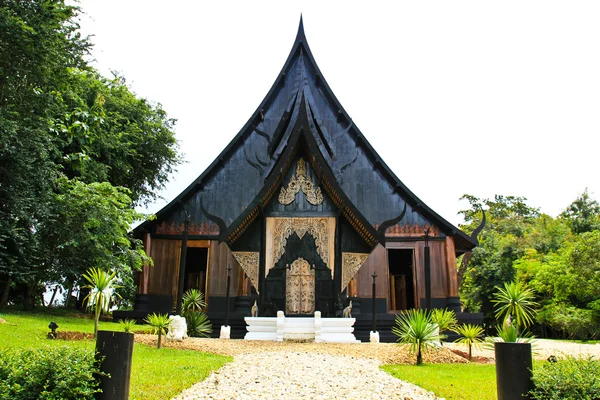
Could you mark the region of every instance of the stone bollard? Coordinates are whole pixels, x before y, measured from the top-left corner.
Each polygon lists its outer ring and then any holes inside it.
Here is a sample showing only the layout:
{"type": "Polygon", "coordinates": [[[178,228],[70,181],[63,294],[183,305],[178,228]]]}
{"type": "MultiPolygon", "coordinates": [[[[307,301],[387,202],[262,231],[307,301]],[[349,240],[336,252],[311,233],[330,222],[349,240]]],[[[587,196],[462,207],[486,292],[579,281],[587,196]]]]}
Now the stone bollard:
{"type": "Polygon", "coordinates": [[[379,333],[378,331],[370,331],[370,342],[373,343],[378,343],[380,342],[380,338],[379,333]]]}
{"type": "Polygon", "coordinates": [[[277,313],[277,327],[276,340],[279,341],[283,341],[284,334],[285,316],[283,311],[279,310],[277,313]]]}
{"type": "Polygon", "coordinates": [[[221,326],[220,335],[220,339],[230,339],[231,328],[232,327],[223,325],[221,326]]]}
{"type": "Polygon", "coordinates": [[[96,393],[96,399],[101,400],[107,399],[116,400],[127,400],[129,397],[131,366],[134,338],[133,334],[124,332],[102,331],[98,331],[96,342],[96,360],[103,360],[100,364],[100,371],[110,376],[100,376],[100,387],[102,393],[96,393]]]}
{"type": "Polygon", "coordinates": [[[315,311],[314,316],[314,324],[315,342],[321,342],[322,325],[321,316],[321,312],[319,311],[315,311]]]}

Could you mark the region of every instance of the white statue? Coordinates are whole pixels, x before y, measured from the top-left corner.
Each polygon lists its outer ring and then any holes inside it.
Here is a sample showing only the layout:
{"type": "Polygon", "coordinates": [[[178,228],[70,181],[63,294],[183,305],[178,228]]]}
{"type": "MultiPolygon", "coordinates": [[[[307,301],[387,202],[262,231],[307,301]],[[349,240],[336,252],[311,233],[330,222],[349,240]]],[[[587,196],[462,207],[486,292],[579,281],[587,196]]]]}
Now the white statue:
{"type": "Polygon", "coordinates": [[[257,317],[258,311],[257,301],[255,301],[255,302],[251,309],[251,317],[257,317]]]}
{"type": "Polygon", "coordinates": [[[166,338],[172,340],[181,341],[188,337],[187,332],[187,324],[185,318],[177,315],[173,315],[169,317],[171,322],[167,333],[166,338]]]}
{"type": "Polygon", "coordinates": [[[351,314],[352,306],[352,301],[350,301],[348,306],[343,310],[343,317],[346,318],[352,318],[351,314]]]}

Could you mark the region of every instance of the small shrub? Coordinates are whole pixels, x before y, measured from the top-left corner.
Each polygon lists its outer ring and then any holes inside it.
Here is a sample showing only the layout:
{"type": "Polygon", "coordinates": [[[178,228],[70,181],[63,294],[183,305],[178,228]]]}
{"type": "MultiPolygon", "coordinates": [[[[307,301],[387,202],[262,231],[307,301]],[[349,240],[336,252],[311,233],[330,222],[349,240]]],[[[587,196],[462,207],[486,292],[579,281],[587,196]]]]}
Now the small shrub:
{"type": "Polygon", "coordinates": [[[42,399],[94,399],[94,394],[99,392],[99,381],[97,377],[100,372],[95,365],[94,355],[91,351],[66,347],[44,348],[32,350],[14,351],[0,351],[0,398],[17,400],[42,399]]]}
{"type": "Polygon", "coordinates": [[[600,398],[600,381],[597,376],[600,376],[600,361],[596,360],[591,357],[584,359],[580,359],[572,357],[567,357],[564,359],[559,359],[555,362],[548,362],[539,367],[535,368],[533,372],[533,379],[535,388],[530,392],[531,398],[535,400],[595,400],[600,398]]]}
{"type": "Polygon", "coordinates": [[[154,313],[147,316],[145,320],[148,324],[152,327],[151,332],[158,335],[157,348],[161,348],[161,341],[162,335],[167,333],[167,329],[168,329],[171,323],[168,314],[158,314],[154,313]]]}
{"type": "Polygon", "coordinates": [[[201,312],[206,307],[206,303],[204,299],[204,294],[200,290],[196,289],[190,289],[183,295],[182,302],[182,312],[183,316],[191,312],[201,312]]]}
{"type": "Polygon", "coordinates": [[[133,333],[136,326],[136,321],[131,319],[126,319],[124,320],[120,320],[119,323],[124,332],[129,333],[133,333]]]}
{"type": "Polygon", "coordinates": [[[468,347],[469,353],[469,359],[471,362],[472,356],[472,348],[475,347],[476,349],[482,346],[484,330],[481,326],[470,324],[463,324],[454,327],[453,331],[462,336],[454,342],[464,344],[468,347]]]}
{"type": "Polygon", "coordinates": [[[185,317],[187,326],[187,332],[188,336],[193,337],[208,337],[212,331],[212,325],[209,320],[206,314],[198,312],[188,312],[185,317]]]}
{"type": "Polygon", "coordinates": [[[455,312],[445,309],[434,309],[431,313],[431,319],[433,323],[438,325],[439,328],[440,338],[443,339],[447,338],[447,335],[443,334],[444,331],[451,330],[455,327],[458,322],[456,316],[455,312]]]}
{"type": "Polygon", "coordinates": [[[439,332],[437,327],[432,321],[430,315],[426,310],[418,309],[410,309],[396,316],[395,325],[397,326],[392,327],[392,332],[398,337],[397,341],[404,345],[408,345],[411,353],[417,353],[417,357],[416,361],[417,365],[422,365],[422,353],[431,348],[439,346],[440,342],[439,332]]]}

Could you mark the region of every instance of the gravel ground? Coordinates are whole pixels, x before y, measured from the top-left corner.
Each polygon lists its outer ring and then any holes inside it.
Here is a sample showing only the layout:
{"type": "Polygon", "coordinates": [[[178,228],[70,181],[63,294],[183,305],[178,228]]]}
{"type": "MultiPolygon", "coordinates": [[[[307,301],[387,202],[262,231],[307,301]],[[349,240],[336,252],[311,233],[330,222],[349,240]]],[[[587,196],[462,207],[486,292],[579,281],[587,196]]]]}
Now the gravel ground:
{"type": "MultiPolygon", "coordinates": [[[[532,344],[533,358],[543,360],[547,359],[550,355],[554,355],[558,357],[562,355],[569,355],[577,357],[582,357],[593,356],[600,360],[600,343],[592,344],[585,344],[547,339],[535,339],[532,344]]],[[[473,349],[473,356],[480,357],[494,358],[494,349],[473,349]]],[[[446,343],[445,347],[464,351],[468,351],[466,346],[453,343],[446,343]]]]}
{"type": "Polygon", "coordinates": [[[237,355],[234,362],[214,372],[205,380],[183,391],[175,400],[208,399],[363,399],[384,399],[421,400],[438,399],[435,395],[416,386],[392,377],[378,368],[379,361],[359,358],[300,352],[271,352],[237,355]]]}

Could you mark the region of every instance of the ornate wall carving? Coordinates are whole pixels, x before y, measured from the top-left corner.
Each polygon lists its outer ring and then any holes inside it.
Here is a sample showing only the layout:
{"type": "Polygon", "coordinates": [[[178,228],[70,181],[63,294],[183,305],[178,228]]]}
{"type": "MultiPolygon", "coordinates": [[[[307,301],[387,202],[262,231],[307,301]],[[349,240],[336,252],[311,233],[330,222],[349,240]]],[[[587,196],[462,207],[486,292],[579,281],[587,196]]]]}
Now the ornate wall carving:
{"type": "Polygon", "coordinates": [[[315,186],[307,176],[305,161],[301,157],[297,163],[296,175],[292,177],[288,185],[287,190],[283,185],[277,200],[283,205],[288,205],[292,203],[300,189],[305,194],[308,202],[313,205],[320,205],[323,201],[323,197],[320,188],[315,186]]]}
{"type": "Polygon", "coordinates": [[[307,261],[300,257],[292,263],[286,275],[286,314],[312,314],[315,310],[315,271],[312,269],[307,261]]]}
{"type": "Polygon", "coordinates": [[[368,253],[352,253],[342,252],[342,291],[344,290],[350,281],[358,271],[369,255],[368,253]]]}
{"type": "MultiPolygon", "coordinates": [[[[188,227],[188,233],[191,235],[196,235],[217,236],[219,233],[219,229],[217,225],[211,222],[202,221],[200,224],[194,223],[196,222],[191,222],[188,227]]],[[[184,223],[178,223],[164,221],[156,226],[155,234],[175,235],[179,235],[183,234],[184,228],[184,223]]]]}
{"type": "Polygon", "coordinates": [[[250,280],[252,284],[258,293],[259,285],[258,273],[259,269],[259,252],[231,252],[240,265],[250,280]]]}
{"type": "Polygon", "coordinates": [[[334,250],[335,218],[331,217],[323,218],[267,218],[267,226],[266,261],[265,276],[268,275],[269,271],[279,260],[285,252],[287,239],[295,232],[301,240],[307,232],[314,238],[318,254],[325,264],[332,272],[333,278],[334,262],[334,250]]]}

